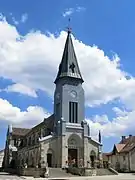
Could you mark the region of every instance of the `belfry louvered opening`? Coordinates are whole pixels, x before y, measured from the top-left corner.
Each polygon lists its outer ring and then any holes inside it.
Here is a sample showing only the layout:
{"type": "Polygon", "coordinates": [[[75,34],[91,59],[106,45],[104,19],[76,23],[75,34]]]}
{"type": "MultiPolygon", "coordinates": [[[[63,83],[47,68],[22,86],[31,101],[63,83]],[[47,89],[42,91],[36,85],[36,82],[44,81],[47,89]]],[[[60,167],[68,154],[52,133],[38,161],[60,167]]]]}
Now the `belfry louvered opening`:
{"type": "Polygon", "coordinates": [[[78,103],[76,102],[69,102],[69,122],[72,123],[78,123],[78,103]]]}

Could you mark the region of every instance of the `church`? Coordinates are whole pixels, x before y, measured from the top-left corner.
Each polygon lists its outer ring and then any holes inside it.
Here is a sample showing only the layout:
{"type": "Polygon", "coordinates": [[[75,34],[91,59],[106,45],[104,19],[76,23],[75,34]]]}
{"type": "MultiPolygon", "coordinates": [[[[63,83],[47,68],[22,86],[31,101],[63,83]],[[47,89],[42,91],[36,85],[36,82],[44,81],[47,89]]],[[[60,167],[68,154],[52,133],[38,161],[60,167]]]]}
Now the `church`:
{"type": "Polygon", "coordinates": [[[60,63],[57,75],[55,80],[54,105],[54,110],[53,114],[49,117],[43,120],[41,123],[30,129],[20,128],[14,127],[11,125],[8,127],[6,140],[4,161],[3,163],[4,167],[21,167],[25,165],[28,167],[42,167],[47,165],[50,167],[63,168],[67,162],[69,164],[74,161],[76,166],[90,167],[94,167],[96,162],[102,162],[102,150],[101,135],[99,131],[99,140],[97,141],[93,139],[90,135],[90,128],[88,124],[85,119],[85,95],[84,90],[82,85],[84,81],[80,71],[72,40],[72,35],[70,30],[68,30],[64,49],[62,59],[60,63]]]}

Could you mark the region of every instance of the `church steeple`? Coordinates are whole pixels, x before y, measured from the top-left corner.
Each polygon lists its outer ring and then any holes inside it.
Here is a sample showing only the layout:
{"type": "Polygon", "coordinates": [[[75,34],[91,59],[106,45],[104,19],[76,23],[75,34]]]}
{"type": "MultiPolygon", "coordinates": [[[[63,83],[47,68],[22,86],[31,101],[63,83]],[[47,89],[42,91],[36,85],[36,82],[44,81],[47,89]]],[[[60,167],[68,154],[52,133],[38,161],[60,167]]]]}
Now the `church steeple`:
{"type": "Polygon", "coordinates": [[[75,53],[71,36],[71,30],[72,29],[68,28],[67,37],[63,54],[58,73],[55,81],[56,87],[54,95],[54,108],[55,122],[57,129],[59,126],[58,122],[60,121],[61,123],[61,130],[64,135],[65,131],[65,123],[74,124],[74,126],[76,126],[75,124],[79,124],[81,127],[81,123],[84,119],[84,91],[82,85],[83,81],[79,68],[77,60],[75,53]]]}
{"type": "Polygon", "coordinates": [[[99,133],[98,137],[100,144],[101,142],[101,131],[99,129],[99,133]]]}
{"type": "Polygon", "coordinates": [[[59,70],[55,81],[54,83],[56,84],[56,83],[59,79],[67,77],[72,78],[74,78],[80,80],[82,84],[84,82],[82,78],[80,70],[78,64],[75,52],[73,45],[72,39],[71,36],[71,31],[68,27],[67,37],[64,50],[61,62],[59,66],[59,70]]]}

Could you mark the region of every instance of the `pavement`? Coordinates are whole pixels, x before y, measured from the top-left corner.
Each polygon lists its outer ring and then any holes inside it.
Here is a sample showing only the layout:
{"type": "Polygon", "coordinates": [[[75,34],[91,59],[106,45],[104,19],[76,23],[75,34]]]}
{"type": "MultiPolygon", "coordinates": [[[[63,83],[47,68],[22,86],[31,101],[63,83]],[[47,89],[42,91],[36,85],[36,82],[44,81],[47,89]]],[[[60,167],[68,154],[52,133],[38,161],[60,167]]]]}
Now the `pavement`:
{"type": "Polygon", "coordinates": [[[0,180],[23,180],[25,178],[21,177],[15,175],[11,175],[5,172],[0,172],[0,180]]]}
{"type": "Polygon", "coordinates": [[[81,177],[83,176],[75,177],[69,177],[53,178],[41,178],[25,177],[21,177],[13,175],[11,175],[7,173],[1,173],[0,171],[0,180],[20,180],[24,179],[29,180],[52,180],[54,179],[57,180],[55,179],[60,180],[135,180],[135,175],[131,174],[127,173],[129,174],[124,174],[126,173],[117,175],[103,176],[97,176],[81,177]]]}

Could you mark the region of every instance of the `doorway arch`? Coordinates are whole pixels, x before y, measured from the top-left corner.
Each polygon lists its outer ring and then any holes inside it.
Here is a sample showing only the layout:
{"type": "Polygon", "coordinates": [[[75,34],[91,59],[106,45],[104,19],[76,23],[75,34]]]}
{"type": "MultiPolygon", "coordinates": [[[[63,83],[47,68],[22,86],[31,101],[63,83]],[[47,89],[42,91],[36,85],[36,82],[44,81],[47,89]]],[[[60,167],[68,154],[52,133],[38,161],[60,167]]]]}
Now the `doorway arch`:
{"type": "Polygon", "coordinates": [[[53,150],[49,148],[47,152],[47,163],[48,167],[53,167],[53,161],[54,155],[53,150]]]}
{"type": "Polygon", "coordinates": [[[90,157],[91,167],[94,168],[95,166],[96,154],[94,150],[93,149],[90,153],[90,157]]]}
{"type": "Polygon", "coordinates": [[[79,159],[80,155],[80,151],[82,144],[82,140],[79,135],[75,134],[71,134],[68,139],[68,163],[73,165],[74,166],[78,166],[79,159]]]}

